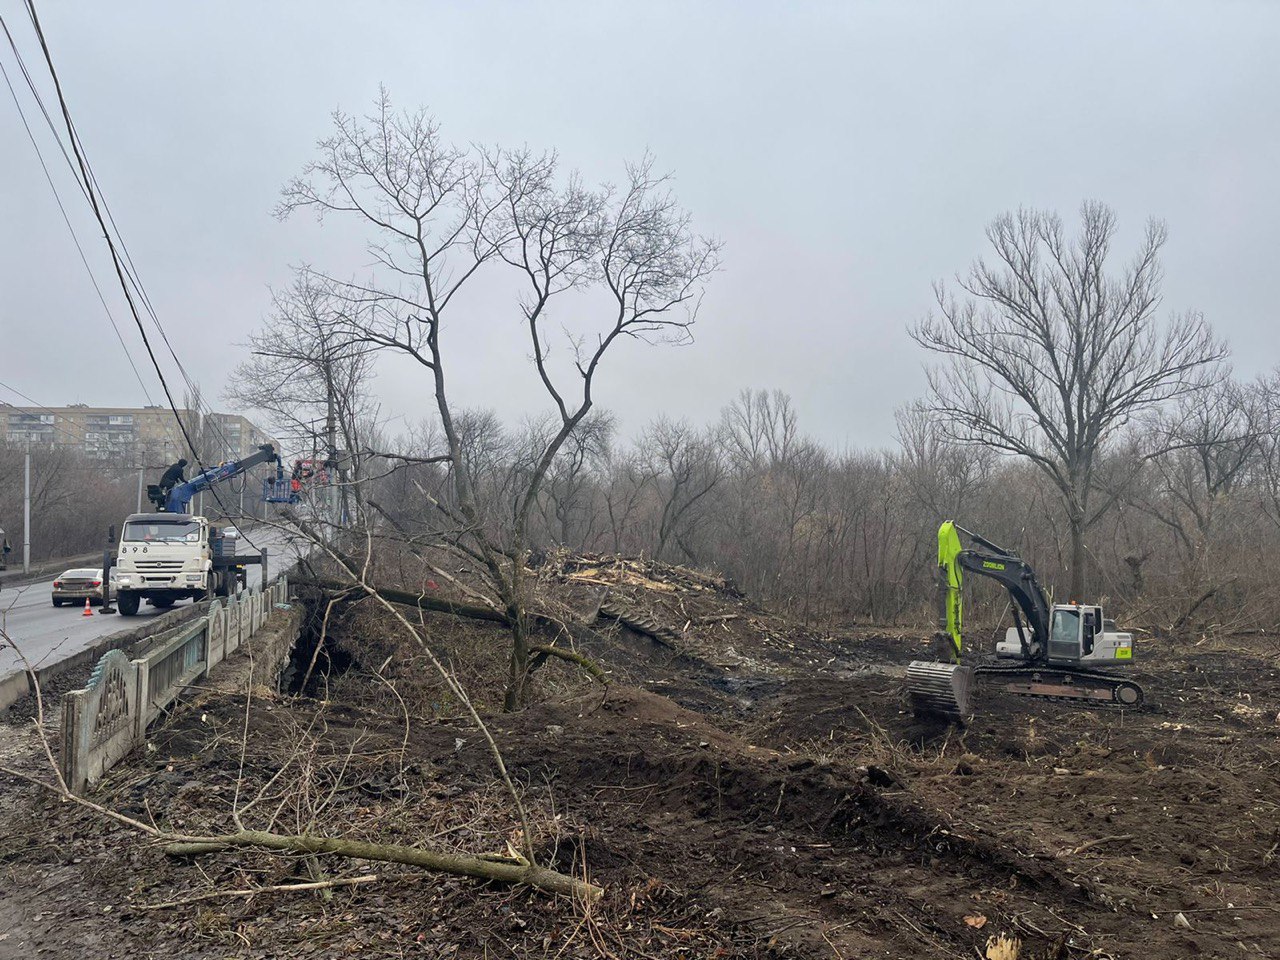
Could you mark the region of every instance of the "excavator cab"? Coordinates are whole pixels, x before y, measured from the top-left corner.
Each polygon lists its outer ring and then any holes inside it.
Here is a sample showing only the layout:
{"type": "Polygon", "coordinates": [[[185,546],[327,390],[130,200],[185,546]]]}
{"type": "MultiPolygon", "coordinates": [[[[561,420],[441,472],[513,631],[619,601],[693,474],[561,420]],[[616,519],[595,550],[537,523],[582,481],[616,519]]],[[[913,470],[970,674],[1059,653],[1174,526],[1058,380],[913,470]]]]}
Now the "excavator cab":
{"type": "Polygon", "coordinates": [[[1049,636],[1049,659],[1051,663],[1061,662],[1074,663],[1080,660],[1086,649],[1092,649],[1094,636],[1094,614],[1092,609],[1082,609],[1074,606],[1068,607],[1054,607],[1052,612],[1049,636]]]}
{"type": "MultiPolygon", "coordinates": [[[[1112,666],[1125,664],[1132,661],[1133,640],[1131,634],[1116,630],[1114,621],[1105,618],[1103,609],[1096,605],[1061,604],[1051,607],[1047,657],[1046,664],[1052,666],[1069,666],[1105,663],[1112,666]]],[[[1016,628],[1009,628],[996,648],[997,657],[1005,660],[1024,659],[1016,628]]]]}

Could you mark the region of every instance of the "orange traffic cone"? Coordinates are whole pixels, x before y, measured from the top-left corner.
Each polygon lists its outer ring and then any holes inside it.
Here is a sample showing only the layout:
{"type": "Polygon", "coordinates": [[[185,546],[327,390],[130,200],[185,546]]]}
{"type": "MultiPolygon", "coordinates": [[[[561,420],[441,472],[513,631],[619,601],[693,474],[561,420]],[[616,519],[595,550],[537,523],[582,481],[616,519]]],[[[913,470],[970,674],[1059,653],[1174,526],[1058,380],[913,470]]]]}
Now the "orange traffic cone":
{"type": "Polygon", "coordinates": [[[87,596],[85,602],[84,610],[82,614],[83,617],[91,617],[93,614],[91,608],[90,600],[87,596]]]}

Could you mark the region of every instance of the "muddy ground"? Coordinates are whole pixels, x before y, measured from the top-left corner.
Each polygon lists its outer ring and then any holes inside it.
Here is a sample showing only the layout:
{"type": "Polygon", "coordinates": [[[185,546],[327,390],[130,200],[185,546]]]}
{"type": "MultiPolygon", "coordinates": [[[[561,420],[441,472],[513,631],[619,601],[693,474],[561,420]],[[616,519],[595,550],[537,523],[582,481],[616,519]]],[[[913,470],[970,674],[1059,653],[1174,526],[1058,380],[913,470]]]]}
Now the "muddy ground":
{"type": "MultiPolygon", "coordinates": [[[[372,863],[311,862],[237,850],[175,861],[130,831],[9,777],[0,809],[0,957],[823,957],[1008,957],[987,944],[1000,934],[1020,940],[1022,958],[1280,956],[1280,804],[1277,799],[1280,667],[1274,642],[1251,637],[1243,650],[1218,642],[1140,641],[1135,675],[1149,696],[1143,711],[1087,710],[984,691],[975,723],[965,731],[922,726],[905,710],[899,691],[902,665],[928,651],[920,635],[862,629],[826,633],[789,624],[719,586],[676,580],[665,589],[620,582],[612,601],[668,630],[659,638],[605,619],[577,645],[611,672],[607,690],[553,660],[539,676],[540,702],[519,714],[492,714],[491,724],[523,792],[542,861],[605,886],[604,901],[591,907],[537,893],[372,863]],[[322,893],[269,893],[179,901],[254,886],[374,875],[380,880],[322,893]]],[[[198,704],[157,728],[147,749],[114,771],[91,798],[133,817],[181,832],[225,831],[231,806],[267,789],[246,817],[286,828],[497,854],[515,837],[513,812],[474,733],[422,662],[377,612],[363,605],[335,612],[331,644],[303,693],[207,691],[198,704]]],[[[434,614],[423,619],[427,632],[490,706],[499,694],[490,670],[504,661],[505,637],[498,628],[434,614]]],[[[3,765],[40,771],[30,729],[13,727],[3,747],[3,765]]],[[[582,611],[606,570],[559,583],[558,603],[582,611]]]]}

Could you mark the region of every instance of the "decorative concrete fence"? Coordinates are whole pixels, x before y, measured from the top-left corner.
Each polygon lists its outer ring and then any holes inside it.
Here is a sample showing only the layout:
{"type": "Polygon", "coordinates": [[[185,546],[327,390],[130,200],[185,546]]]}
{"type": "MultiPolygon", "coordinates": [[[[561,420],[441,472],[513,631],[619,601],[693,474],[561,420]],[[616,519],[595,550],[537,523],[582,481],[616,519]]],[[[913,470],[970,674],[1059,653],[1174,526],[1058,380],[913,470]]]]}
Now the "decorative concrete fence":
{"type": "Polygon", "coordinates": [[[119,650],[110,651],[99,660],[85,689],[67,693],[62,700],[62,772],[69,788],[76,793],[99,780],[117,762],[145,739],[147,727],[191,684],[204,677],[261,627],[272,607],[288,602],[288,582],[283,576],[264,589],[256,586],[224,601],[213,600],[204,615],[153,639],[143,657],[131,660],[119,650]]]}

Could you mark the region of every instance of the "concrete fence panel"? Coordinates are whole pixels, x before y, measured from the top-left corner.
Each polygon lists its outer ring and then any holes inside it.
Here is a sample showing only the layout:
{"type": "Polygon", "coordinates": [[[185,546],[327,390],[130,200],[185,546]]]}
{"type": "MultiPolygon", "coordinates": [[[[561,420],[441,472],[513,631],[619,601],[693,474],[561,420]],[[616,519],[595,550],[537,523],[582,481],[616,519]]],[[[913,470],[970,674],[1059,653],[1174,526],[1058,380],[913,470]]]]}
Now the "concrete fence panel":
{"type": "Polygon", "coordinates": [[[63,697],[62,756],[63,773],[71,790],[80,791],[99,780],[112,765],[130,751],[134,745],[139,713],[144,709],[138,683],[138,670],[123,652],[113,650],[105,654],[98,662],[85,689],[68,693],[63,697]]]}
{"type": "Polygon", "coordinates": [[[226,610],[227,618],[226,638],[225,651],[229,655],[239,649],[241,638],[240,634],[241,626],[242,600],[237,596],[229,597],[226,610]]]}
{"type": "Polygon", "coordinates": [[[62,701],[62,753],[60,764],[69,788],[78,793],[97,781],[136,745],[144,742],[148,724],[181,695],[183,690],[235,651],[262,626],[277,604],[288,603],[288,581],[282,576],[265,590],[253,587],[223,601],[212,600],[205,615],[155,637],[144,657],[132,661],[118,649],[108,652],[98,662],[85,689],[65,694],[62,701]]]}
{"type": "Polygon", "coordinates": [[[148,680],[145,699],[148,723],[157,716],[192,682],[207,673],[206,646],[208,639],[209,622],[207,616],[173,631],[166,639],[146,655],[148,665],[148,680]]]}
{"type": "Polygon", "coordinates": [[[210,603],[206,614],[207,624],[207,638],[206,642],[205,675],[225,658],[226,654],[225,644],[226,640],[226,611],[221,601],[215,600],[210,603]]]}

